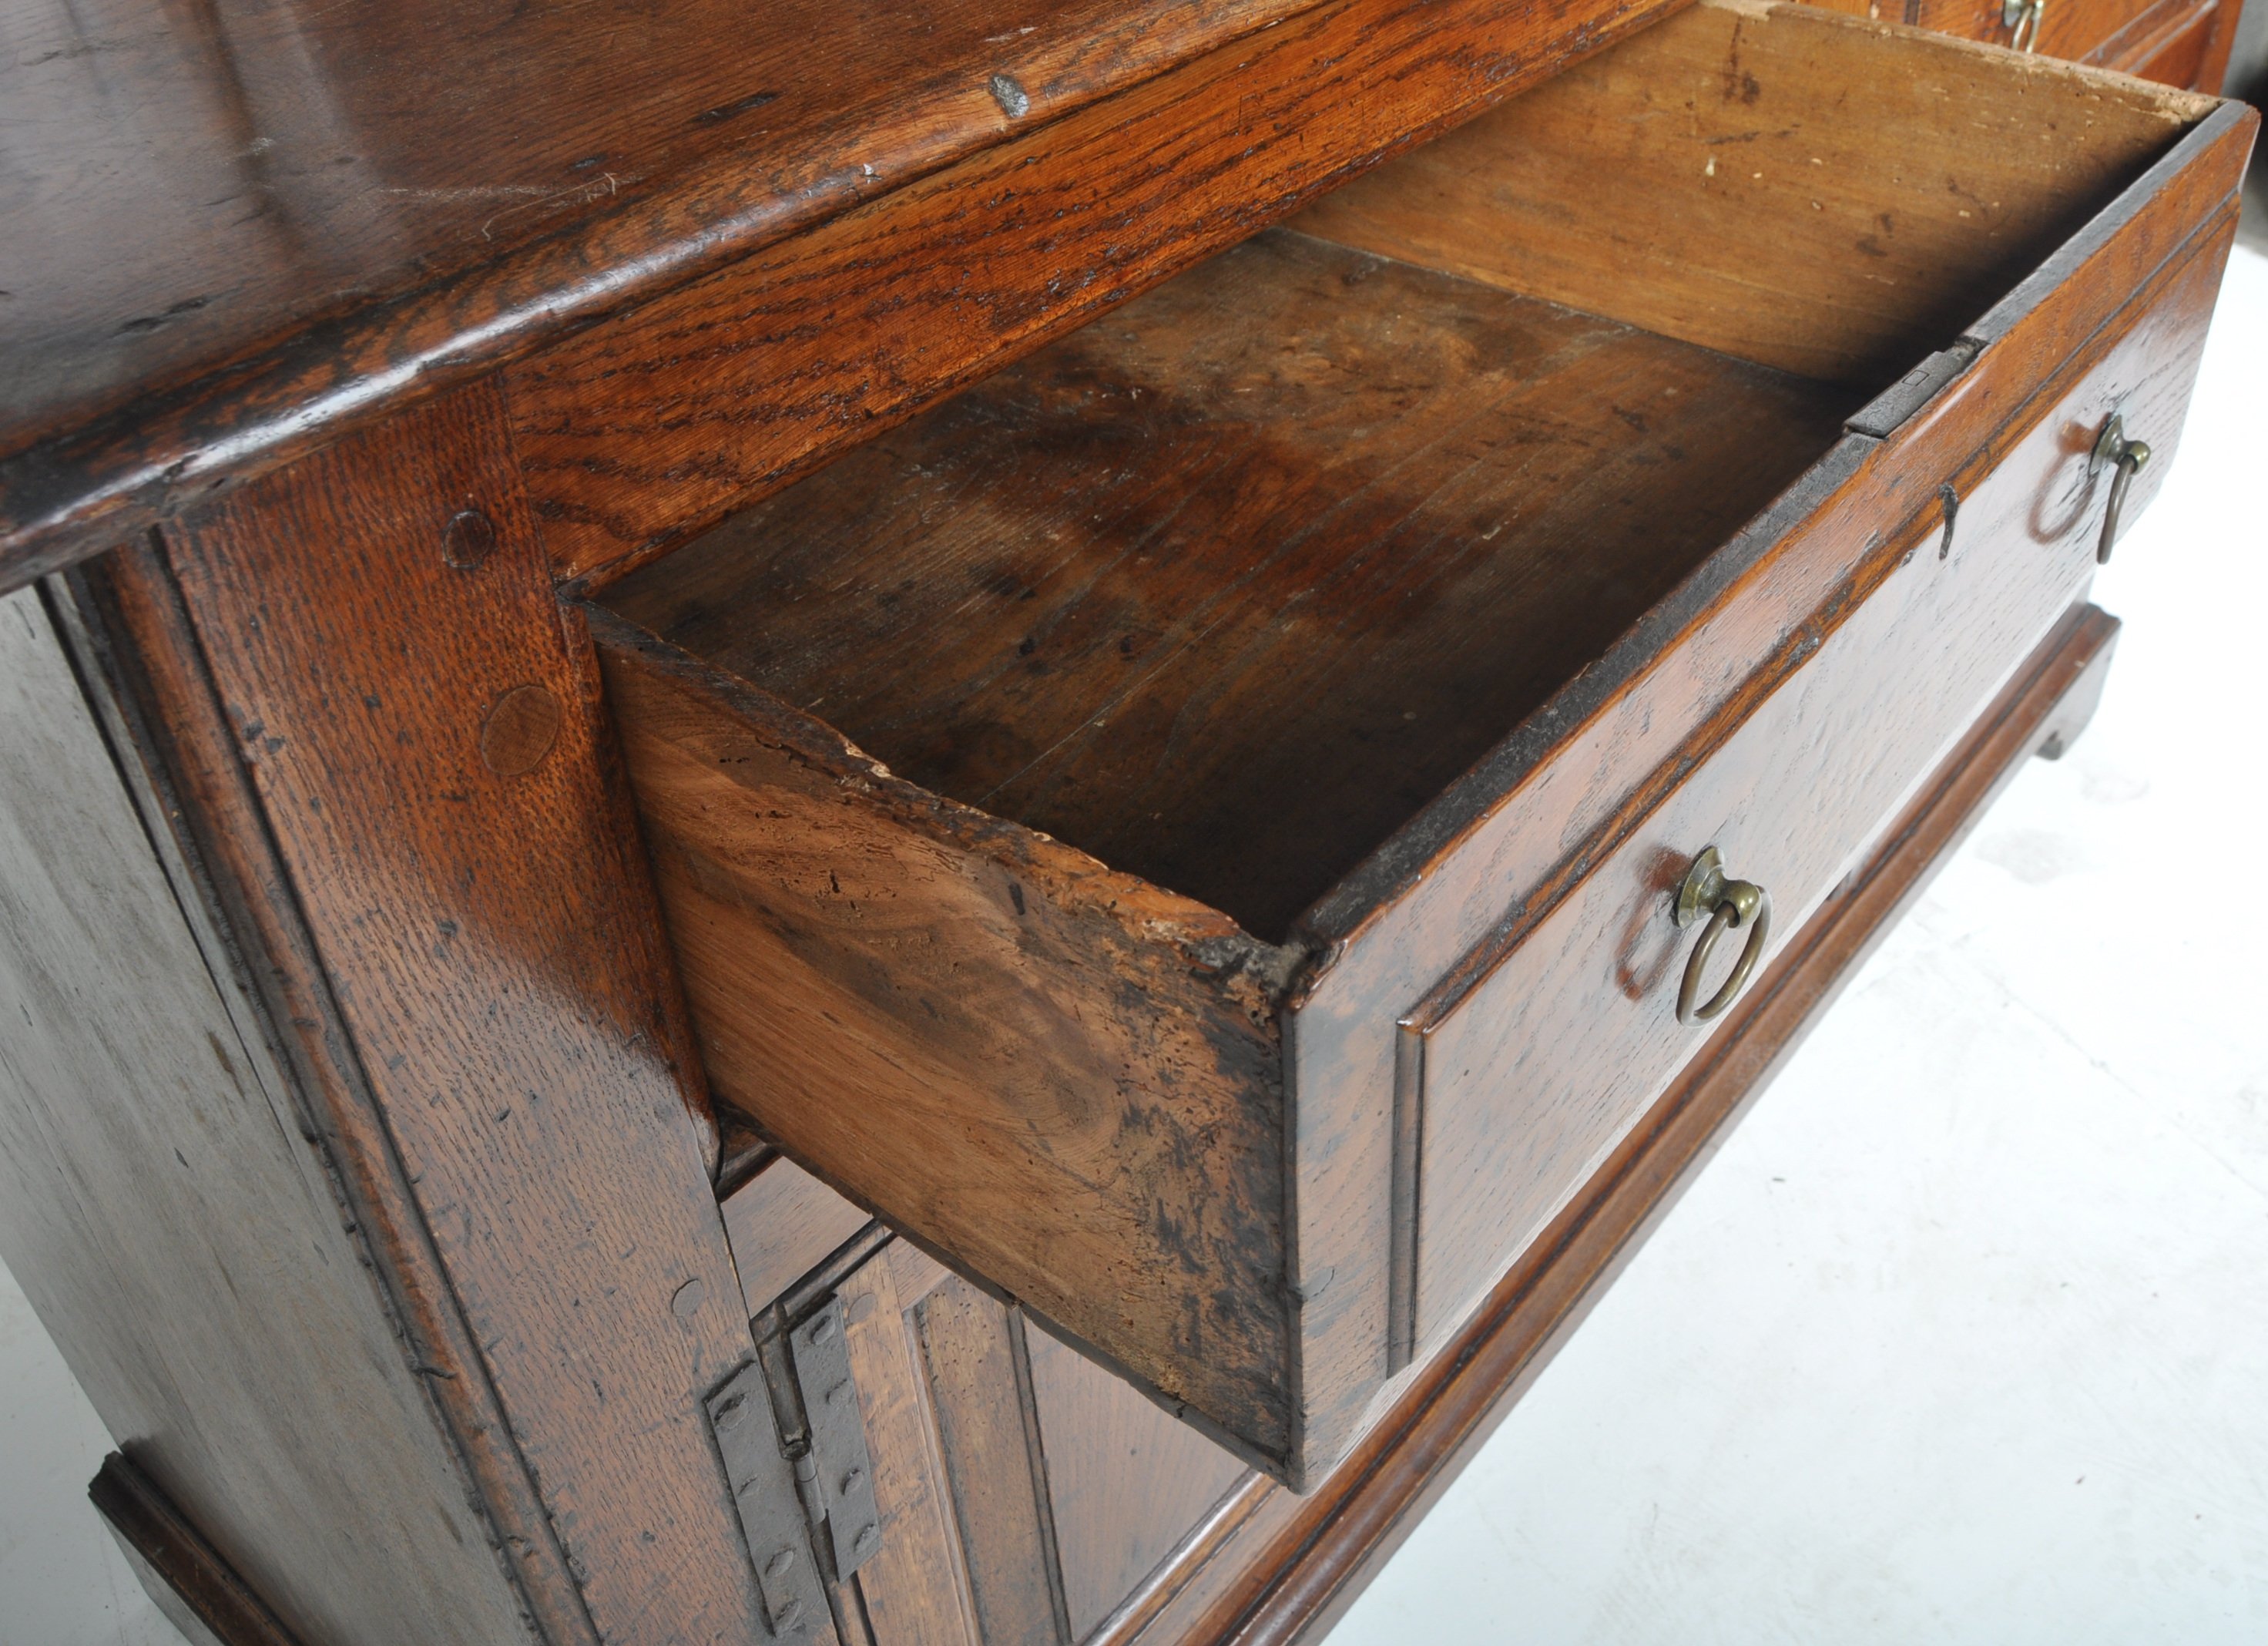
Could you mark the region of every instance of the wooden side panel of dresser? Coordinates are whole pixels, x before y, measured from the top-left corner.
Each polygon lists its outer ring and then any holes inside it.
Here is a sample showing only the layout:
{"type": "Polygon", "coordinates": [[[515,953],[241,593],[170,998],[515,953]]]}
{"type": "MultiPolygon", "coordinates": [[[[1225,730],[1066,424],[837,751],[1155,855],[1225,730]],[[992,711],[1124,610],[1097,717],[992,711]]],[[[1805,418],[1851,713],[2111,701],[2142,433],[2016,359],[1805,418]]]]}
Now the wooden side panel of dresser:
{"type": "Polygon", "coordinates": [[[530,1495],[514,1546],[556,1552],[541,1563],[554,1638],[642,1641],[762,1638],[762,1601],[701,1400],[754,1353],[711,1179],[716,1140],[602,720],[587,635],[556,602],[490,384],[422,406],[224,497],[164,534],[166,569],[236,759],[247,830],[261,830],[336,1003],[337,1030],[384,1120],[385,1141],[407,1190],[396,1215],[423,1230],[464,1333],[444,1386],[488,1388],[499,1415],[471,1425],[475,1443],[503,1446],[482,1482],[490,1502],[530,1495]]]}
{"type": "Polygon", "coordinates": [[[397,1641],[482,1646],[532,1638],[521,1601],[418,1371],[414,1347],[370,1271],[363,1236],[328,1169],[268,1018],[219,931],[192,848],[176,836],[124,710],[86,648],[66,654],[73,609],[27,588],[0,602],[0,1008],[11,1027],[0,1039],[0,1247],[110,1432],[293,1635],[306,1642],[375,1641],[373,1618],[397,1641]]]}

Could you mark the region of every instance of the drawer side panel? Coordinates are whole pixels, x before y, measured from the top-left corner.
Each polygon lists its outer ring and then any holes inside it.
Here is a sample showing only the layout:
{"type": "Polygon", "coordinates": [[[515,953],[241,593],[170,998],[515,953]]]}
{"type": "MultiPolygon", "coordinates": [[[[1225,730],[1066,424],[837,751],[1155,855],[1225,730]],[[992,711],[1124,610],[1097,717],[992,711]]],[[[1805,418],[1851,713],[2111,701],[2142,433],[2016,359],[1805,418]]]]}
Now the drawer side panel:
{"type": "Polygon", "coordinates": [[[805,718],[593,611],[608,683],[710,1078],[802,1167],[1109,1359],[1167,1403],[1277,1468],[1287,1447],[1288,1357],[1278,1052],[1260,985],[1236,965],[1268,956],[1219,915],[1133,881],[1047,838],[945,802],[894,778],[805,718]]]}

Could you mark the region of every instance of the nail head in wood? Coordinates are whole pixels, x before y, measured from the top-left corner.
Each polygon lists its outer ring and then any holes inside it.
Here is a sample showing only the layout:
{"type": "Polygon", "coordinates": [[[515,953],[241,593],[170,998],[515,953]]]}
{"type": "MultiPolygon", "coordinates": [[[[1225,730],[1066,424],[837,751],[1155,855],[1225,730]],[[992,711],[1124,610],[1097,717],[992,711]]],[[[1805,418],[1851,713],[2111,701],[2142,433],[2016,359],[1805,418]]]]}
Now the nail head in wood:
{"type": "Polygon", "coordinates": [[[445,526],[443,543],[445,559],[453,568],[470,570],[482,565],[497,546],[497,529],[491,518],[477,507],[468,507],[454,514],[445,526]]]}
{"type": "Polygon", "coordinates": [[[1029,95],[1014,78],[1005,73],[995,73],[990,78],[989,88],[998,107],[1010,119],[1020,119],[1029,111],[1029,95]]]}

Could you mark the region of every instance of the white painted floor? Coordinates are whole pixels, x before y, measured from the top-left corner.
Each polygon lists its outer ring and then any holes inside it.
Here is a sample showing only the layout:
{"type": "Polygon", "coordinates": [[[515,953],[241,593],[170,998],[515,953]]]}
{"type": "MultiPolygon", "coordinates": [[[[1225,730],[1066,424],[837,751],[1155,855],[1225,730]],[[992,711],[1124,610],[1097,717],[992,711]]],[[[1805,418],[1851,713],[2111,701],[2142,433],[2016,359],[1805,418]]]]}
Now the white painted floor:
{"type": "Polygon", "coordinates": [[[185,1646],[181,1636],[147,1598],[85,1497],[87,1484],[113,1443],[14,1281],[0,1266],[0,1642],[8,1646],[185,1646]]]}
{"type": "MultiPolygon", "coordinates": [[[[2061,764],[2034,764],[1851,990],[1577,1336],[1332,1636],[1330,1645],[1799,1642],[2074,1646],[2268,1642],[2268,255],[2240,250],[2230,270],[2180,461],[2098,584],[2096,599],[2129,622],[2096,723],[2061,764]]],[[[109,1441],[11,1281],[0,1270],[0,1640],[11,1646],[179,1646],[112,1549],[83,1493],[109,1441]]]]}

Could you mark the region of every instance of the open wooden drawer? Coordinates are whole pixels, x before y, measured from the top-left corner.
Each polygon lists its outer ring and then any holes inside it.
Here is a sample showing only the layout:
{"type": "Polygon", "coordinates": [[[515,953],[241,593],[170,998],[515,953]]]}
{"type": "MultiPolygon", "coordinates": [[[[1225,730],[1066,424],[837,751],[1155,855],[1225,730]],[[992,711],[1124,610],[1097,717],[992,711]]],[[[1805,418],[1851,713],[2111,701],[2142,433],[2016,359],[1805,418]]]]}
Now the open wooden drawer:
{"type": "MultiPolygon", "coordinates": [[[[2172,459],[2254,121],[2237,106],[1801,7],[1709,4],[1679,14],[1059,341],[609,588],[593,622],[712,1083],[797,1161],[976,1279],[1013,1296],[1231,1446],[1298,1486],[1344,1455],[1396,1371],[1443,1339],[1707,1038],[1675,1009],[1690,944],[1673,905],[1704,847],[1768,893],[1773,937],[1792,934],[2088,581],[2117,467],[2093,456],[2108,418],[2154,449],[2124,502],[2131,518],[2172,459]]],[[[1755,928],[1727,934],[1704,995],[1755,928]]]]}

